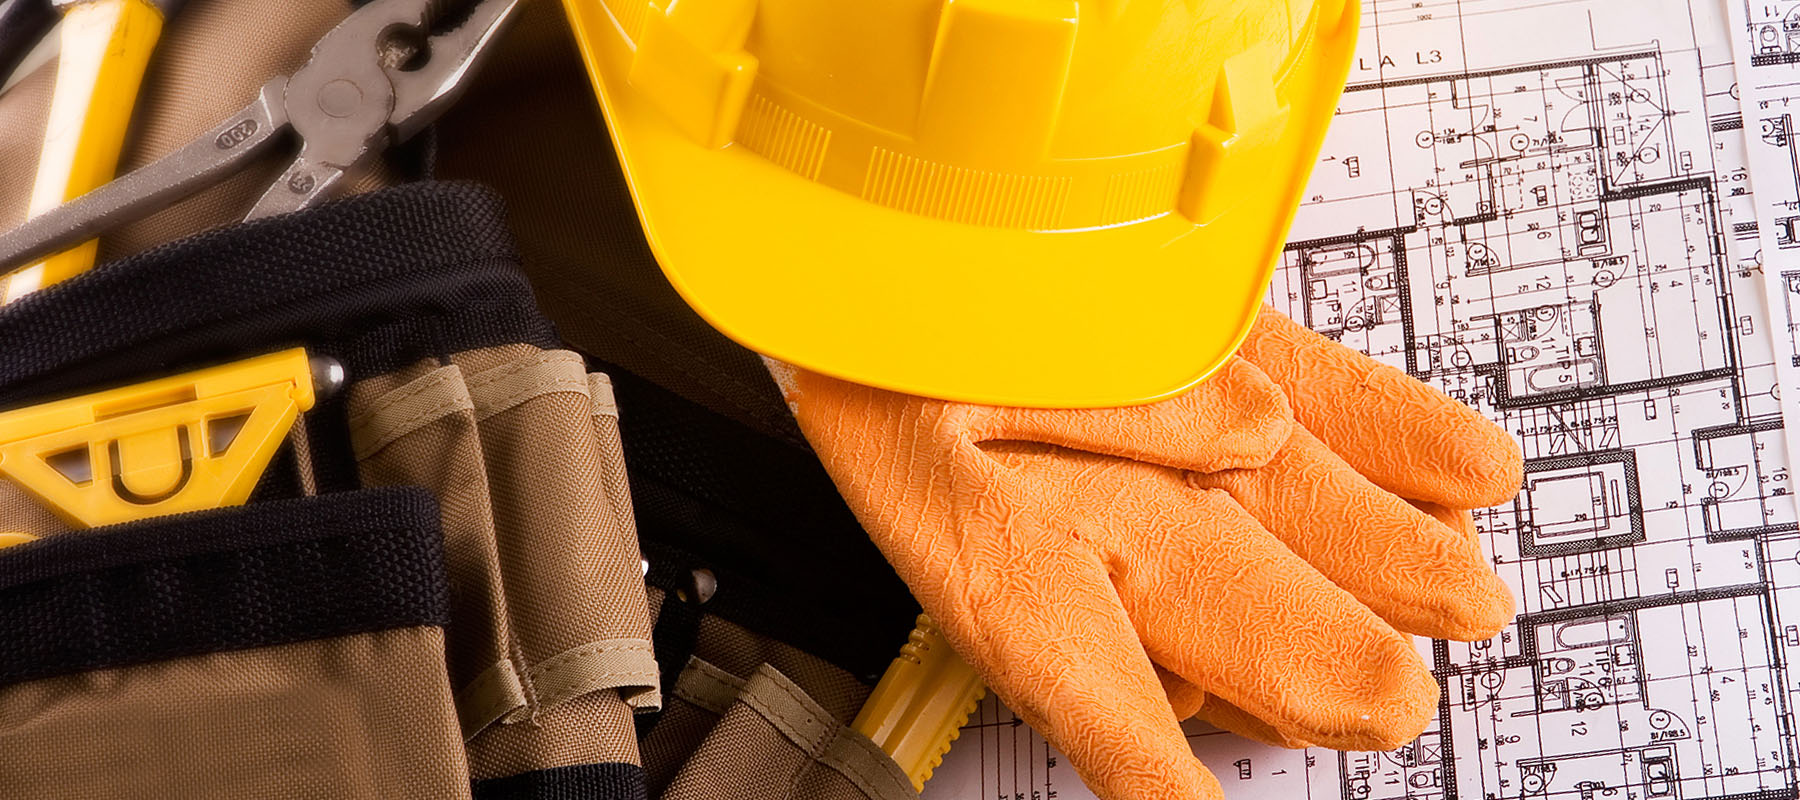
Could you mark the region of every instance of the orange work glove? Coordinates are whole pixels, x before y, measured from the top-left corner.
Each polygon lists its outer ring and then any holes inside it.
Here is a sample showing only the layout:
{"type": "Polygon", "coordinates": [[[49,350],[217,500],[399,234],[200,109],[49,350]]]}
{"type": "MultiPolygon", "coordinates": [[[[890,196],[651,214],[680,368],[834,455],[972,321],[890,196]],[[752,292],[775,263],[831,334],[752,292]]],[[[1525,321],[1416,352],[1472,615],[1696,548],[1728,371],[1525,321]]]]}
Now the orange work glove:
{"type": "Polygon", "coordinates": [[[1504,433],[1468,409],[1415,380],[1265,311],[1238,357],[1204,384],[1177,398],[1141,407],[1095,410],[1034,410],[941,402],[860,386],[771,363],[804,432],[863,525],[951,642],[1002,699],[1062,751],[1102,798],[1221,798],[1218,782],[1193,758],[1177,719],[1196,712],[1228,729],[1282,744],[1389,750],[1417,736],[1436,709],[1437,686],[1406,633],[1469,640],[1491,637],[1512,618],[1512,597],[1484,559],[1464,510],[1503,502],[1519,489],[1520,452],[1504,433]]]}

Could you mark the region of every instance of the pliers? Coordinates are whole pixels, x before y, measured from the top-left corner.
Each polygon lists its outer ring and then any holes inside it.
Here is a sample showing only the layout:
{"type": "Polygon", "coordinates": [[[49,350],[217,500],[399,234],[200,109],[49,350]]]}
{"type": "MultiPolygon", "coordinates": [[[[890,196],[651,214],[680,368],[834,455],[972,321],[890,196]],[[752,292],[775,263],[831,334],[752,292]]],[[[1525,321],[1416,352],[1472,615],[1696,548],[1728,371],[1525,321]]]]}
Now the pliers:
{"type": "Polygon", "coordinates": [[[476,0],[461,23],[451,30],[433,33],[434,0],[374,0],[353,13],[315,44],[308,62],[291,76],[271,78],[249,105],[173,153],[29,220],[0,236],[0,269],[11,268],[76,245],[111,227],[139,219],[218,181],[291,131],[301,139],[298,155],[247,214],[245,221],[297,210],[318,201],[350,169],[367,158],[422,131],[456,100],[467,80],[513,14],[520,0],[476,0]]]}

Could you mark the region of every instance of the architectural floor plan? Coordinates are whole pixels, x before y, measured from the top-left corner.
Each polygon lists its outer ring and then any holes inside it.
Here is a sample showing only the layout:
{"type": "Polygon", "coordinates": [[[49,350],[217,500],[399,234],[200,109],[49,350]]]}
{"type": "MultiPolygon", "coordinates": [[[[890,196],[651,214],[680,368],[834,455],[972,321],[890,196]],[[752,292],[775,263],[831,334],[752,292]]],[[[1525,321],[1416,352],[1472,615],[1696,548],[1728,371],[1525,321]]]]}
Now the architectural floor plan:
{"type": "MultiPolygon", "coordinates": [[[[1798,798],[1795,654],[1800,656],[1800,533],[1790,490],[1779,373],[1800,365],[1789,331],[1771,321],[1758,260],[1770,233],[1749,190],[1745,135],[1789,136],[1741,115],[1726,8],[1703,0],[1366,0],[1358,59],[1271,292],[1275,305],[1316,330],[1405,370],[1484,412],[1518,438],[1528,459],[1524,489],[1516,502],[1475,515],[1495,567],[1517,593],[1519,619],[1498,638],[1473,644],[1420,641],[1444,691],[1437,722],[1415,742],[1393,753],[1274,750],[1193,725],[1192,744],[1234,800],[1651,800],[1798,798]]],[[[983,706],[924,793],[933,800],[1064,800],[1091,796],[1056,752],[992,700],[983,706]]],[[[1776,44],[1761,57],[1800,62],[1800,1],[1752,3],[1776,44]]],[[[1800,307],[1800,274],[1782,300],[1800,307]]]]}
{"type": "MultiPolygon", "coordinates": [[[[1777,365],[1779,385],[1787,400],[1786,413],[1789,420],[1800,420],[1800,325],[1795,324],[1800,312],[1800,146],[1795,140],[1800,112],[1800,2],[1785,0],[1760,1],[1726,0],[1736,61],[1748,162],[1755,199],[1747,220],[1758,228],[1756,244],[1782,356],[1777,365]]],[[[1800,448],[1800,426],[1789,426],[1788,439],[1790,451],[1800,448]]]]}

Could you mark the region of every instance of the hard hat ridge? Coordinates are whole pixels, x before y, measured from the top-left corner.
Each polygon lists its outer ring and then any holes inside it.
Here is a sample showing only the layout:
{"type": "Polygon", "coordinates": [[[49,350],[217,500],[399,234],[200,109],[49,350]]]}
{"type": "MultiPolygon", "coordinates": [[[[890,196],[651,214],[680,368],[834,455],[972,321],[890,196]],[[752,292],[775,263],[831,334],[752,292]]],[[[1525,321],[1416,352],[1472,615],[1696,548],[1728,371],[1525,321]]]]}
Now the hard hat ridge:
{"type": "Polygon", "coordinates": [[[1086,406],[1147,402],[1181,391],[1224,363],[1254,317],[1348,69],[1359,0],[678,0],[566,0],[649,242],[674,287],[715,327],[765,355],[856,382],[947,399],[1015,405],[1086,406]]]}

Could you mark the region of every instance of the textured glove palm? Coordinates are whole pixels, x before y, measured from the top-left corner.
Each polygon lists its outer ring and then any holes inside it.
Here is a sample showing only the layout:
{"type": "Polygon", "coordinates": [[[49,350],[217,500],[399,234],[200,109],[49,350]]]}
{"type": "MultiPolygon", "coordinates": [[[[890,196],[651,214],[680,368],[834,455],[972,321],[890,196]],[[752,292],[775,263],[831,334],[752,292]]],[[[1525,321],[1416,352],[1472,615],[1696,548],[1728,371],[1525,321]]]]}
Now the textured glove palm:
{"type": "Polygon", "coordinates": [[[1203,385],[1177,398],[1142,407],[1080,411],[1001,408],[935,401],[874,389],[772,364],[805,433],[863,525],[949,639],[1005,701],[1062,751],[1102,798],[1219,798],[1219,784],[1192,756],[1177,720],[1196,713],[1228,729],[1278,744],[1365,749],[1392,748],[1417,735],[1435,710],[1438,688],[1406,633],[1467,640],[1491,637],[1511,618],[1513,600],[1485,562],[1464,510],[1502,502],[1518,490],[1519,452],[1506,435],[1473,412],[1407,376],[1305,330],[1266,309],[1238,358],[1203,385]]]}

